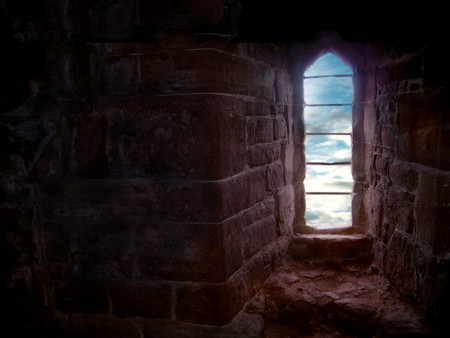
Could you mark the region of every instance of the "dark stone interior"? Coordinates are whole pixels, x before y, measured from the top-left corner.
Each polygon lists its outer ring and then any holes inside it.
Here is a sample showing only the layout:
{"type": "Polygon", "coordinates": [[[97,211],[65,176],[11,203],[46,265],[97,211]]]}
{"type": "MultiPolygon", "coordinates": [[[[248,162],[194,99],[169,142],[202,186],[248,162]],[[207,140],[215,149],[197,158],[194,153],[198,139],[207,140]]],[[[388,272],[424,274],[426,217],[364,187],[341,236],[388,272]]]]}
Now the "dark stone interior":
{"type": "Polygon", "coordinates": [[[3,45],[0,66],[1,207],[1,277],[2,337],[382,337],[448,337],[450,250],[450,104],[446,9],[432,4],[394,6],[384,2],[354,4],[320,3],[298,4],[290,1],[244,0],[0,0],[0,36],[3,45]],[[316,232],[305,224],[303,88],[302,77],[305,69],[327,50],[335,53],[352,67],[354,91],[352,145],[352,227],[342,231],[316,232]]]}

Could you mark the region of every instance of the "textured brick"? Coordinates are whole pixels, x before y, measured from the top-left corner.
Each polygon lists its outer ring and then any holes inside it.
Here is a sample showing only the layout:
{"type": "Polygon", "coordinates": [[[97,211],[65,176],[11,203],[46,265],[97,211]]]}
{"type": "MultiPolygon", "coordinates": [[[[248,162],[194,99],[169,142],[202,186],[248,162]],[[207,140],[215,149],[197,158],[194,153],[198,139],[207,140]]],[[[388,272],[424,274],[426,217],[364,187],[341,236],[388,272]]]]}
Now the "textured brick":
{"type": "Polygon", "coordinates": [[[450,246],[450,240],[448,223],[447,221],[450,214],[450,208],[448,204],[449,196],[449,185],[450,179],[447,175],[438,173],[431,171],[422,171],[419,176],[419,182],[414,206],[415,210],[416,223],[417,223],[415,235],[416,241],[431,246],[436,254],[449,250],[450,246]]]}
{"type": "Polygon", "coordinates": [[[277,162],[267,166],[266,175],[266,190],[269,191],[280,189],[285,186],[284,185],[284,168],[281,162],[277,160],[277,162]]]}
{"type": "Polygon", "coordinates": [[[71,221],[65,220],[62,226],[52,225],[52,238],[47,234],[47,243],[53,244],[46,250],[54,255],[61,253],[61,258],[52,258],[50,267],[53,275],[62,278],[67,278],[69,274],[87,277],[130,278],[161,278],[166,279],[222,281],[242,265],[242,243],[235,238],[242,238],[242,230],[240,222],[231,219],[223,224],[190,224],[150,221],[113,221],[101,222],[71,221]],[[56,238],[61,238],[61,243],[58,247],[56,238]],[[67,259],[69,253],[73,258],[69,263],[67,259]]]}
{"type": "Polygon", "coordinates": [[[107,314],[109,305],[107,292],[105,286],[100,284],[99,282],[92,281],[74,280],[65,284],[55,285],[53,294],[54,300],[59,311],[66,313],[100,314],[107,314]]]}
{"type": "Polygon", "coordinates": [[[404,236],[396,230],[387,245],[387,250],[385,268],[386,275],[390,282],[404,295],[410,297],[414,297],[416,288],[415,277],[415,246],[411,239],[404,236]]]}
{"type": "Polygon", "coordinates": [[[290,74],[283,72],[277,71],[276,74],[275,84],[276,92],[277,97],[276,98],[277,103],[285,104],[289,104],[293,102],[293,93],[294,89],[291,81],[290,74]]]}
{"type": "Polygon", "coordinates": [[[275,220],[273,216],[269,216],[260,220],[249,226],[245,227],[243,231],[243,235],[244,259],[248,259],[255,254],[265,245],[269,243],[276,238],[276,229],[275,220]]]}
{"type": "Polygon", "coordinates": [[[142,330],[139,324],[134,321],[127,319],[119,319],[108,316],[76,315],[72,315],[67,325],[67,329],[70,333],[70,336],[74,338],[87,338],[91,337],[102,338],[117,337],[140,338],[142,337],[142,330]]]}
{"type": "Polygon", "coordinates": [[[249,147],[247,153],[248,163],[250,167],[256,167],[271,163],[279,159],[280,158],[281,144],[279,143],[271,143],[267,144],[256,145],[249,147]]]}
{"type": "Polygon", "coordinates": [[[366,143],[373,144],[378,144],[379,140],[378,131],[378,124],[379,114],[371,102],[370,104],[365,105],[364,112],[364,131],[365,135],[364,136],[366,143]]]}
{"type": "Polygon", "coordinates": [[[274,130],[273,125],[274,120],[270,117],[260,117],[258,118],[247,118],[247,145],[253,145],[259,143],[267,143],[272,142],[274,138],[273,135],[274,130]]]}
{"type": "Polygon", "coordinates": [[[274,214],[275,202],[273,197],[268,197],[261,202],[256,204],[250,208],[244,211],[242,215],[242,220],[243,226],[247,226],[255,222],[260,219],[274,214]]]}
{"type": "Polygon", "coordinates": [[[143,92],[147,94],[174,93],[192,93],[203,92],[247,95],[265,99],[273,102],[275,98],[274,82],[275,76],[274,70],[268,66],[253,62],[249,60],[211,48],[197,48],[182,50],[173,50],[156,54],[143,54],[139,56],[141,67],[141,78],[140,87],[143,92]],[[158,63],[162,63],[163,67],[155,68],[158,63]]]}
{"type": "Polygon", "coordinates": [[[98,39],[112,39],[114,40],[127,38],[132,34],[136,19],[136,10],[134,2],[123,0],[114,0],[110,1],[102,0],[93,3],[80,0],[74,0],[68,6],[68,10],[70,14],[68,20],[70,30],[82,36],[87,36],[98,39]]]}
{"type": "Polygon", "coordinates": [[[176,315],[179,320],[193,323],[213,325],[227,325],[237,313],[242,309],[246,297],[243,293],[243,280],[235,278],[230,280],[226,283],[222,284],[208,284],[188,286],[183,287],[178,291],[176,315]]]}
{"type": "Polygon", "coordinates": [[[278,194],[278,208],[279,208],[277,217],[278,225],[279,230],[282,235],[291,233],[291,229],[294,219],[296,211],[294,190],[292,186],[288,186],[281,190],[278,194]]]}
{"type": "Polygon", "coordinates": [[[412,166],[407,163],[401,162],[392,162],[389,168],[390,177],[393,183],[394,184],[399,186],[409,191],[413,191],[416,189],[418,182],[418,173],[412,166]]]}
{"type": "Polygon", "coordinates": [[[94,92],[104,96],[121,96],[137,93],[138,77],[138,58],[134,55],[127,55],[99,56],[92,56],[91,73],[91,88],[94,92]]]}
{"type": "Polygon", "coordinates": [[[378,191],[372,188],[370,188],[366,191],[364,204],[365,208],[365,211],[367,226],[368,231],[375,237],[381,237],[381,228],[383,216],[383,209],[382,194],[378,191]]]}
{"type": "Polygon", "coordinates": [[[287,128],[286,117],[282,116],[277,116],[274,120],[273,131],[274,129],[274,140],[286,140],[288,137],[288,132],[287,128]]]}
{"type": "Polygon", "coordinates": [[[159,97],[148,99],[127,99],[118,101],[98,102],[97,111],[105,115],[107,123],[106,140],[106,158],[108,162],[108,171],[116,175],[121,175],[125,172],[129,175],[145,175],[158,173],[167,176],[183,177],[220,178],[226,177],[242,170],[245,162],[245,123],[243,115],[245,111],[241,101],[230,97],[211,95],[182,95],[174,97],[159,97]]]}
{"type": "Polygon", "coordinates": [[[171,312],[171,287],[166,285],[136,280],[119,281],[111,286],[110,285],[111,293],[112,311],[114,315],[121,317],[161,318],[170,318],[171,312]]]}
{"type": "Polygon", "coordinates": [[[142,276],[179,280],[212,281],[221,282],[242,265],[241,245],[235,240],[243,235],[240,225],[232,220],[223,224],[180,224],[154,223],[146,227],[142,226],[136,230],[136,242],[139,247],[135,253],[137,269],[142,276]]]}
{"type": "Polygon", "coordinates": [[[421,77],[422,73],[422,57],[420,54],[416,54],[409,57],[404,61],[399,61],[395,63],[388,64],[388,65],[378,70],[378,81],[379,85],[383,86],[396,82],[407,79],[413,79],[421,77]]]}

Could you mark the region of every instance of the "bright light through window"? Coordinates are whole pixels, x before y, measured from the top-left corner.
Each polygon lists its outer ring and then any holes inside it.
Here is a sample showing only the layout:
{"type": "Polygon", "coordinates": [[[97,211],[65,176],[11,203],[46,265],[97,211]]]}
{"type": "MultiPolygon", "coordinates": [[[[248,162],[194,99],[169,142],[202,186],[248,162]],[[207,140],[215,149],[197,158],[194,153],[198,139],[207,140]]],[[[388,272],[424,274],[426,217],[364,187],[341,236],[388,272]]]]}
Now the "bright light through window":
{"type": "Polygon", "coordinates": [[[332,53],[327,53],[317,60],[304,74],[304,95],[305,105],[304,114],[306,133],[305,147],[306,157],[306,175],[304,183],[306,194],[306,221],[308,225],[320,228],[347,226],[351,225],[351,195],[353,184],[351,172],[351,136],[352,122],[351,118],[353,94],[352,73],[351,69],[332,53]]]}

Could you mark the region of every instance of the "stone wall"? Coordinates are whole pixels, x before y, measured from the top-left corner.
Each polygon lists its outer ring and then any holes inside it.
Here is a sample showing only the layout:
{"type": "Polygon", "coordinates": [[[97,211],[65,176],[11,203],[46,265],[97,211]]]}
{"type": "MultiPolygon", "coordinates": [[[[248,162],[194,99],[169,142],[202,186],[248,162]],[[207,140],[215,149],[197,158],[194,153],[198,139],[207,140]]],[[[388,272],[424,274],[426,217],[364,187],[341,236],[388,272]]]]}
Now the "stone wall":
{"type": "Polygon", "coordinates": [[[369,233],[373,236],[375,262],[401,294],[415,305],[431,324],[443,324],[449,301],[450,228],[448,222],[450,214],[449,201],[450,164],[449,133],[448,65],[436,45],[417,47],[411,46],[387,47],[376,55],[372,54],[372,61],[377,67],[367,75],[366,83],[375,89],[366,104],[364,114],[365,163],[368,175],[364,200],[364,211],[369,233]]]}
{"type": "MultiPolygon", "coordinates": [[[[295,162],[304,163],[303,151],[302,96],[302,75],[305,69],[326,51],[331,51],[338,55],[353,68],[354,99],[353,104],[352,157],[352,170],[354,185],[352,206],[353,226],[370,236],[373,241],[373,264],[382,272],[405,299],[412,303],[431,325],[444,325],[449,302],[449,250],[450,246],[449,207],[450,154],[449,149],[449,110],[448,87],[449,67],[438,45],[375,43],[347,43],[333,34],[325,34],[313,42],[293,45],[290,52],[293,83],[296,90],[294,105],[298,129],[295,140],[295,162]]],[[[302,208],[303,188],[301,182],[296,182],[297,211],[293,229],[300,232],[304,223],[302,208]]]]}
{"type": "MultiPolygon", "coordinates": [[[[43,331],[48,334],[82,336],[89,332],[95,335],[97,325],[107,325],[109,330],[140,336],[161,326],[188,323],[220,326],[228,324],[259,289],[275,267],[286,246],[294,215],[291,178],[285,169],[291,135],[291,89],[283,45],[267,44],[199,43],[172,35],[168,42],[97,42],[101,40],[125,40],[133,36],[135,20],[124,16],[136,14],[136,8],[127,8],[132,4],[141,4],[140,21],[145,19],[144,7],[153,3],[117,1],[104,13],[100,3],[72,1],[54,8],[61,16],[61,22],[37,22],[29,31],[39,39],[36,45],[26,42],[41,52],[42,63],[39,74],[23,80],[24,97],[16,100],[12,95],[2,113],[2,141],[8,151],[2,163],[2,194],[1,215],[5,225],[2,248],[7,259],[2,271],[3,308],[8,314],[12,333],[26,328],[30,335],[43,331]],[[116,23],[118,14],[125,26],[116,23]]],[[[187,9],[186,26],[205,17],[187,9]]],[[[15,19],[9,7],[8,17],[15,19]]]]}
{"type": "MultiPolygon", "coordinates": [[[[1,56],[0,98],[2,147],[0,216],[2,225],[1,301],[6,331],[35,335],[81,337],[120,334],[139,337],[183,330],[205,324],[217,326],[229,324],[275,268],[286,247],[293,226],[304,225],[304,163],[301,77],[306,66],[313,62],[327,44],[219,43],[232,36],[214,33],[237,31],[240,1],[204,0],[93,0],[0,0],[0,34],[5,52],[1,56]]],[[[353,223],[373,237],[374,263],[390,281],[433,324],[443,323],[449,302],[449,138],[448,64],[439,45],[370,44],[334,42],[331,47],[354,67],[353,154],[352,170],[356,184],[353,199],[353,223]]],[[[262,27],[253,25],[246,23],[245,39],[262,27]]],[[[247,0],[244,17],[254,16],[247,0]]],[[[299,38],[309,39],[300,28],[299,38]]],[[[268,25],[263,32],[275,34],[268,25]]],[[[274,40],[285,41],[288,34],[274,40]]]]}

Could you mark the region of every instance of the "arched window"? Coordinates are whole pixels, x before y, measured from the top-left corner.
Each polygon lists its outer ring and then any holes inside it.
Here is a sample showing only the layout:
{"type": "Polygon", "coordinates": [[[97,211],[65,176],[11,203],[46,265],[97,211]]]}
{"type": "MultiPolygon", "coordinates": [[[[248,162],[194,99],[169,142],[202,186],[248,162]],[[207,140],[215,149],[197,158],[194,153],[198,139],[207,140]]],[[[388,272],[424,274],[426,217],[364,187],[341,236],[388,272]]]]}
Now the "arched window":
{"type": "Polygon", "coordinates": [[[353,186],[353,181],[351,171],[351,157],[352,103],[353,99],[352,70],[332,53],[327,53],[321,57],[305,71],[303,83],[304,87],[304,116],[306,136],[305,141],[306,167],[306,176],[304,181],[306,209],[305,217],[307,225],[319,228],[334,228],[346,226],[351,226],[351,197],[353,186]]]}

